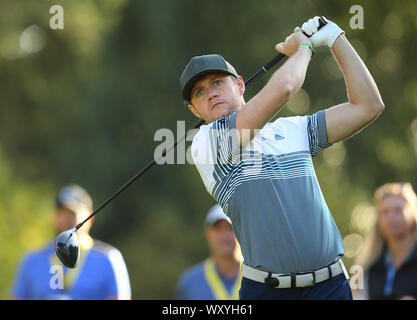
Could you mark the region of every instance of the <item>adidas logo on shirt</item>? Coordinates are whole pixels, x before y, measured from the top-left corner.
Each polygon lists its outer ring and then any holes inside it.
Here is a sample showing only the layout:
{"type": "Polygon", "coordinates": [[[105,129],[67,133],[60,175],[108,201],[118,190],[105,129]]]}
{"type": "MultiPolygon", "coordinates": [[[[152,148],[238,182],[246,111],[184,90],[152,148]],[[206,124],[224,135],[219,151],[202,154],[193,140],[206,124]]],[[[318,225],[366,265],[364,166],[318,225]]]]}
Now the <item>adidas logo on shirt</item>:
{"type": "Polygon", "coordinates": [[[275,134],[275,141],[278,141],[284,139],[284,137],[278,134],[275,134]]]}

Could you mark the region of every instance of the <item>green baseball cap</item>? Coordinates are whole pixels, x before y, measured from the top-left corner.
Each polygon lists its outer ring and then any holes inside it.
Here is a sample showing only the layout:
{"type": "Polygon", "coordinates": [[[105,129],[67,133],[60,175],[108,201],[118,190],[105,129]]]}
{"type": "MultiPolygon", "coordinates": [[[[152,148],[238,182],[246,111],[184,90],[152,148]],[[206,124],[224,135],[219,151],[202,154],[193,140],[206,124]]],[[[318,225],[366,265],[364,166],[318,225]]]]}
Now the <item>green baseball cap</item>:
{"type": "Polygon", "coordinates": [[[229,74],[238,77],[237,73],[233,66],[228,62],[220,55],[216,54],[210,54],[208,55],[196,56],[192,58],[185,68],[180,78],[180,83],[182,92],[182,96],[185,101],[190,101],[191,90],[196,82],[204,75],[217,72],[229,74]]]}

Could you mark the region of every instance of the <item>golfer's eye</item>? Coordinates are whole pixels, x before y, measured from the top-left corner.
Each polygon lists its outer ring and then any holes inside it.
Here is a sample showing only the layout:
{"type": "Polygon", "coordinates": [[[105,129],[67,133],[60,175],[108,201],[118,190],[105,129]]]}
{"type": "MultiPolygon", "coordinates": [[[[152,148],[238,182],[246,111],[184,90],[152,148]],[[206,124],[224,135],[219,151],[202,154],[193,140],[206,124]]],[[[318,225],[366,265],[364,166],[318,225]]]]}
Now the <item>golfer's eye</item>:
{"type": "Polygon", "coordinates": [[[195,91],[194,95],[197,97],[199,97],[203,95],[204,91],[205,90],[199,89],[195,91]]]}
{"type": "Polygon", "coordinates": [[[224,82],[221,80],[216,80],[214,83],[215,86],[219,86],[224,82]]]}

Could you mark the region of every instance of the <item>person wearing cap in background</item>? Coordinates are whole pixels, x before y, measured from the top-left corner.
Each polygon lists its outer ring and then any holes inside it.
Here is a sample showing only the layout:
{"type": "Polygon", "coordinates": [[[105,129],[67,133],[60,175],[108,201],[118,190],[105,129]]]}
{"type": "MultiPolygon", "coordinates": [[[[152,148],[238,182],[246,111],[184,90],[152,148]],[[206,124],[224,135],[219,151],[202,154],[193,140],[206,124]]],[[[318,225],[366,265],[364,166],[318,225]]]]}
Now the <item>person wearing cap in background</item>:
{"type": "Polygon", "coordinates": [[[241,275],[240,270],[242,258],[239,245],[234,234],[230,218],[226,216],[219,205],[214,205],[208,212],[205,221],[205,235],[208,245],[210,253],[209,257],[203,261],[185,271],[181,276],[177,284],[175,298],[179,300],[237,300],[241,282],[241,275]]]}
{"type": "Polygon", "coordinates": [[[207,190],[230,218],[243,255],[240,299],[352,299],[352,294],[348,281],[348,274],[341,259],[344,255],[344,247],[342,238],[324,198],[314,168],[312,158],[332,144],[348,138],[376,119],[385,107],[373,78],[360,58],[345,36],[342,29],[330,21],[319,30],[319,17],[314,17],[299,27],[281,43],[276,45],[275,50],[289,57],[285,63],[275,71],[266,85],[248,102],[244,101],[245,84],[232,65],[221,56],[216,54],[193,57],[185,68],[180,78],[182,96],[192,113],[206,122],[195,135],[191,147],[192,158],[207,190]],[[310,60],[319,46],[326,46],[330,49],[344,76],[348,101],[310,115],[289,117],[271,120],[302,86],[310,60]],[[312,37],[307,37],[301,30],[312,37]]]}
{"type": "MultiPolygon", "coordinates": [[[[93,219],[87,222],[83,228],[77,231],[80,244],[80,260],[75,268],[69,269],[62,265],[55,253],[53,240],[45,248],[27,253],[22,260],[13,283],[11,295],[13,299],[48,300],[65,300],[69,299],[80,300],[127,299],[131,297],[130,281],[124,260],[119,250],[105,243],[92,238],[89,234],[93,219]]],[[[92,213],[93,202],[86,190],[76,184],[69,184],[60,189],[56,198],[56,208],[54,216],[54,222],[57,234],[74,227],[92,213]]]]}

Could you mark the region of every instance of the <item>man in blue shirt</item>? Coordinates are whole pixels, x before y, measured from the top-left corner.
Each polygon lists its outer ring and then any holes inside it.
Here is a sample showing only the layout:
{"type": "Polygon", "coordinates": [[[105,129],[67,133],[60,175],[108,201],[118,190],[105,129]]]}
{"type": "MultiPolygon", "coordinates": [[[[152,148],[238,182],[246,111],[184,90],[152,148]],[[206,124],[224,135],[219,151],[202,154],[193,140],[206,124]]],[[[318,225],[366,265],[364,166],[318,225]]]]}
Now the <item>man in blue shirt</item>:
{"type": "Polygon", "coordinates": [[[234,234],[231,223],[230,218],[226,216],[219,205],[216,205],[208,211],[205,222],[205,234],[211,255],[204,261],[192,267],[184,272],[179,280],[176,290],[176,299],[183,300],[237,300],[241,282],[241,278],[240,267],[242,258],[239,245],[234,234]]]}
{"type": "Polygon", "coordinates": [[[203,125],[193,139],[191,150],[192,157],[208,192],[216,200],[231,219],[236,236],[241,246],[244,259],[242,271],[241,299],[353,299],[347,279],[348,275],[341,259],[344,254],[343,241],[324,198],[315,173],[312,158],[325,148],[353,135],[377,118],[384,108],[377,86],[365,65],[338,26],[330,21],[318,31],[319,17],[315,17],[303,24],[302,29],[310,38],[306,36],[298,29],[275,47],[277,51],[286,55],[288,59],[272,76],[264,88],[246,103],[244,99],[245,84],[232,65],[219,55],[194,56],[184,70],[180,80],[182,95],[194,115],[205,120],[208,125],[203,125]],[[302,86],[310,60],[319,46],[328,46],[345,77],[348,101],[308,116],[282,118],[269,122],[302,86]]]}
{"type": "MultiPolygon", "coordinates": [[[[64,299],[91,300],[114,299],[130,299],[131,293],[129,278],[124,260],[119,250],[105,243],[91,238],[88,233],[93,221],[92,219],[76,232],[80,243],[80,258],[75,268],[69,269],[62,265],[54,252],[54,245],[52,241],[43,249],[27,253],[21,263],[16,275],[11,294],[13,299],[50,300],[64,299]]],[[[74,227],[88,216],[92,211],[92,200],[89,194],[81,186],[70,184],[61,188],[56,198],[56,211],[54,217],[57,234],[74,227]]]]}

